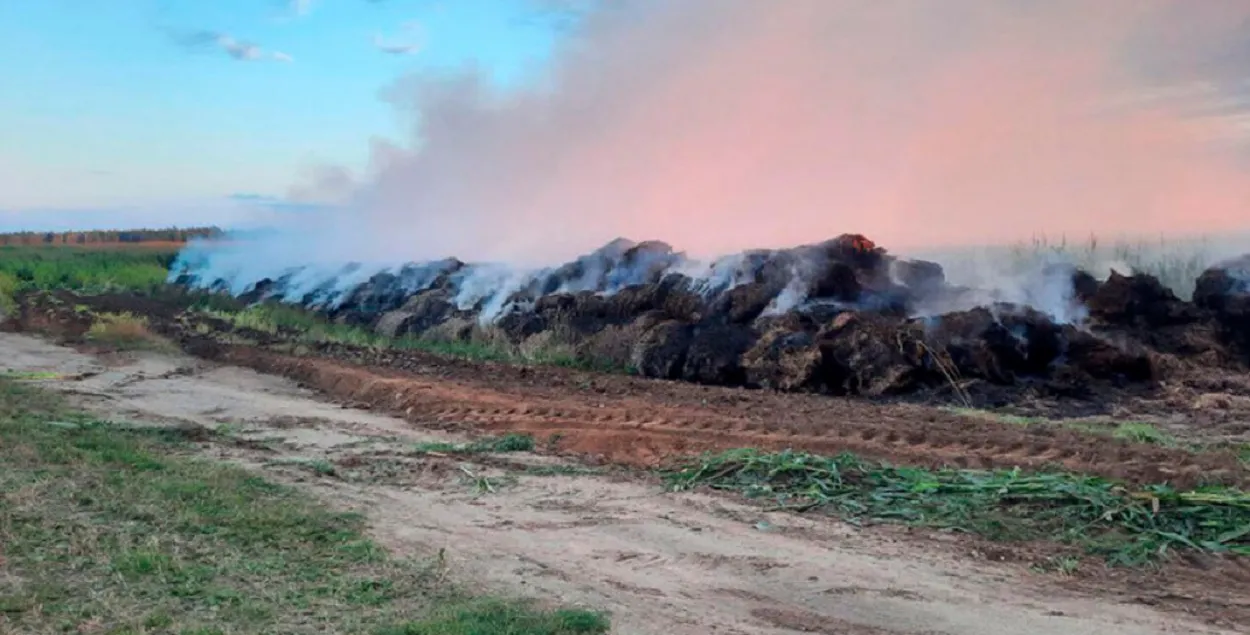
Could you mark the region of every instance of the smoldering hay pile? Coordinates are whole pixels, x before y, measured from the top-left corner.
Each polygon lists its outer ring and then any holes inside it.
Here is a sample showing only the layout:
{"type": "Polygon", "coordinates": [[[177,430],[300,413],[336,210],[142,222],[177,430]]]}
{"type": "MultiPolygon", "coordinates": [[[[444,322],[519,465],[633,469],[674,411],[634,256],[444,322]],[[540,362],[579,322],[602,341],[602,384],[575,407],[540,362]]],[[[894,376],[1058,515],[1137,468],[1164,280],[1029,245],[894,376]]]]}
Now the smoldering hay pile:
{"type": "Polygon", "coordinates": [[[1189,362],[1238,366],[1250,361],[1250,257],[1209,270],[1198,281],[1193,301],[1182,300],[1151,276],[1111,274],[1104,281],[1061,262],[1038,269],[1028,288],[1003,302],[1001,293],[949,285],[939,263],[897,258],[862,235],[849,235],[789,249],[749,251],[705,263],[692,260],[663,242],[618,240],[562,266],[526,271],[449,259],[373,270],[357,263],[335,268],[295,267],[259,280],[210,266],[211,249],[188,248],[170,275],[175,284],[236,295],[250,302],[288,302],[325,313],[331,320],[370,328],[385,336],[461,340],[500,335],[523,351],[561,344],[587,361],[632,367],[642,376],[707,384],[871,396],[897,395],[929,390],[952,391],[965,400],[980,388],[1025,387],[1045,395],[1087,397],[1108,386],[1148,385],[1189,362]]]}
{"type": "Polygon", "coordinates": [[[847,235],[790,249],[748,251],[705,263],[687,257],[666,243],[617,241],[561,266],[529,271],[480,261],[551,264],[618,236],[663,238],[694,254],[724,254],[759,245],[795,245],[855,230],[902,247],[1007,243],[1027,234],[1220,232],[1242,227],[1249,193],[1238,117],[1212,116],[1244,97],[1246,3],[1158,0],[896,3],[873,0],[822,0],[685,2],[626,0],[599,4],[562,39],[533,81],[508,91],[491,86],[488,73],[407,75],[382,93],[412,124],[410,138],[374,143],[366,166],[329,170],[291,190],[290,199],[328,204],[336,212],[291,215],[254,246],[188,248],[174,273],[175,280],[253,300],[293,302],[388,335],[457,339],[498,334],[525,352],[557,345],[658,378],[843,394],[886,395],[952,387],[1024,386],[1061,394],[1089,394],[1101,385],[1150,383],[1187,360],[1232,364],[1246,361],[1233,290],[1213,273],[1197,301],[1183,301],[1146,276],[1094,278],[1059,262],[992,289],[957,288],[936,264],[895,258],[861,235],[847,235]],[[399,258],[392,266],[345,262],[399,258]]]}

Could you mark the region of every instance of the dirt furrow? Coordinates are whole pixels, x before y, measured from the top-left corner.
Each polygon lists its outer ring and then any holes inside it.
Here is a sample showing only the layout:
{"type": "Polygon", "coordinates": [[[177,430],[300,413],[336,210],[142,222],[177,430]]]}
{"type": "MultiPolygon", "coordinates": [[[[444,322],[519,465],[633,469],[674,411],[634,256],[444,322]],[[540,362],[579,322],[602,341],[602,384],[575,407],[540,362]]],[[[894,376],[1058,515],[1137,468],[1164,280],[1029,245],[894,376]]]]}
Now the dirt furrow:
{"type": "Polygon", "coordinates": [[[570,391],[563,396],[535,391],[524,395],[492,385],[487,372],[479,382],[366,368],[339,361],[282,355],[250,347],[228,346],[205,340],[189,347],[201,356],[295,379],[349,403],[399,415],[417,424],[454,429],[468,427],[497,431],[524,431],[543,437],[557,436],[557,448],[618,463],[650,466],[689,453],[737,447],[792,448],[824,453],[851,452],[899,463],[987,468],[1060,468],[1142,483],[1168,481],[1185,487],[1201,482],[1245,483],[1246,471],[1231,454],[1201,453],[1097,437],[1061,429],[1014,426],[901,407],[891,416],[882,416],[882,407],[827,397],[828,413],[785,407],[786,396],[746,390],[733,402],[709,402],[700,407],[660,402],[641,408],[629,398],[570,391]],[[774,401],[765,419],[757,401],[774,401]]]}

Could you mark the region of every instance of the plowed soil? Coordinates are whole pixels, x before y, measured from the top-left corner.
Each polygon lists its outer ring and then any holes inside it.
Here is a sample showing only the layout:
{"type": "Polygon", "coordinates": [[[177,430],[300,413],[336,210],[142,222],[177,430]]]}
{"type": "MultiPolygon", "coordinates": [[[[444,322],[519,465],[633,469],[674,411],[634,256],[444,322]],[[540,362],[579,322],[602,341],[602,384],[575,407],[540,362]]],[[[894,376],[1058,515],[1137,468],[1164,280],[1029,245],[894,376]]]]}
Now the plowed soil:
{"type": "Polygon", "coordinates": [[[972,418],[920,406],[875,404],[859,400],[709,387],[556,369],[483,364],[471,367],[430,355],[406,354],[410,370],[364,366],[334,359],[288,356],[245,346],[222,345],[207,339],[188,340],[188,349],[201,357],[289,377],[350,404],[402,416],[413,422],[445,428],[527,432],[541,438],[554,436],[560,449],[616,463],[651,466],[702,451],[746,447],[770,449],[794,448],[823,453],[853,452],[869,457],[914,465],[1040,469],[1058,468],[1145,483],[1169,481],[1186,487],[1201,482],[1250,483],[1250,475],[1232,453],[1190,451],[1102,437],[1056,427],[1019,426],[972,418]]]}

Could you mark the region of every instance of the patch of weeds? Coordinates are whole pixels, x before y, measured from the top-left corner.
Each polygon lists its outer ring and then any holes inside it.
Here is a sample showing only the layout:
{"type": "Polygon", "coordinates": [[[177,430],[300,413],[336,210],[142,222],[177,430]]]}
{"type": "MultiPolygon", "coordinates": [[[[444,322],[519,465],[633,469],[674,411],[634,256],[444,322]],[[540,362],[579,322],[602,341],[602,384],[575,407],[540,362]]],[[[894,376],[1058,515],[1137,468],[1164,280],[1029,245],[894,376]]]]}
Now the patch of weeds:
{"type": "Polygon", "coordinates": [[[30,381],[55,380],[63,378],[65,374],[51,371],[6,371],[0,374],[0,378],[16,381],[30,381]]]}
{"type": "Polygon", "coordinates": [[[283,465],[296,467],[319,476],[333,477],[338,475],[338,468],[331,462],[324,459],[296,458],[285,458],[283,459],[276,459],[269,462],[272,465],[283,465]]]}
{"type": "Polygon", "coordinates": [[[823,509],[853,522],[892,522],[971,533],[994,540],[1011,541],[1042,540],[1079,546],[1089,553],[1100,554],[1113,564],[1141,565],[1179,549],[1250,556],[1250,494],[1222,487],[1181,492],[1164,484],[1132,490],[1102,478],[1068,473],[1023,474],[1019,470],[993,471],[952,469],[932,470],[886,465],[845,454],[833,457],[790,451],[775,453],[744,449],[707,456],[666,477],[675,490],[703,486],[739,492],[749,497],[773,499],[780,508],[798,510],[823,509]]]}
{"type": "Polygon", "coordinates": [[[0,271],[0,317],[13,311],[17,308],[17,303],[15,297],[19,287],[19,282],[17,278],[10,273],[4,271],[0,271]]]}
{"type": "Polygon", "coordinates": [[[457,454],[498,453],[521,452],[532,452],[535,448],[535,442],[533,437],[529,435],[511,433],[501,436],[481,439],[469,443],[459,444],[440,442],[425,443],[416,445],[414,449],[420,452],[431,453],[457,454]]]}
{"type": "Polygon", "coordinates": [[[607,471],[602,468],[584,466],[568,464],[561,464],[559,465],[537,465],[525,466],[520,469],[522,473],[532,476],[554,476],[567,475],[572,476],[587,475],[602,475],[607,471]]]}
{"type": "Polygon", "coordinates": [[[1170,447],[1178,446],[1177,440],[1170,434],[1148,423],[1129,422],[1120,424],[1112,433],[1113,437],[1134,442],[1170,447]]]}
{"type": "Polygon", "coordinates": [[[88,419],[66,410],[61,400],[31,387],[0,379],[0,545],[4,546],[5,573],[22,583],[0,590],[0,607],[7,631],[37,635],[72,632],[127,633],[379,633],[574,635],[605,633],[608,622],[596,614],[578,611],[550,611],[524,604],[474,597],[448,584],[429,561],[395,559],[366,536],[364,517],[327,508],[297,490],[270,482],[238,467],[191,457],[181,435],[102,424],[53,427],[46,422],[88,419]]]}
{"type": "Polygon", "coordinates": [[[304,463],[310,470],[319,475],[324,476],[335,476],[337,473],[337,467],[332,463],[323,459],[314,459],[304,463]]]}
{"type": "Polygon", "coordinates": [[[87,340],[124,350],[151,350],[165,352],[173,352],[178,349],[172,342],[152,332],[145,317],[127,313],[101,313],[96,316],[86,335],[87,340]]]}
{"type": "Polygon", "coordinates": [[[493,477],[477,474],[465,465],[461,465],[459,469],[465,476],[467,480],[476,491],[480,494],[484,494],[495,493],[500,486],[507,484],[514,484],[516,480],[513,476],[493,477]]]}
{"type": "Polygon", "coordinates": [[[379,631],[379,635],[484,635],[491,634],[576,635],[608,632],[609,624],[607,617],[600,613],[581,610],[564,610],[541,614],[536,613],[528,605],[491,600],[460,607],[448,607],[425,619],[389,628],[379,631]]]}
{"type": "Polygon", "coordinates": [[[1047,559],[1043,562],[1036,564],[1032,567],[1036,571],[1044,573],[1052,573],[1064,576],[1069,576],[1074,575],[1078,572],[1081,562],[1081,558],[1074,556],[1055,556],[1047,559]]]}
{"type": "Polygon", "coordinates": [[[961,416],[1011,425],[1026,426],[1043,424],[1048,420],[1038,417],[1030,417],[974,408],[960,407],[943,407],[942,409],[961,416]]]}

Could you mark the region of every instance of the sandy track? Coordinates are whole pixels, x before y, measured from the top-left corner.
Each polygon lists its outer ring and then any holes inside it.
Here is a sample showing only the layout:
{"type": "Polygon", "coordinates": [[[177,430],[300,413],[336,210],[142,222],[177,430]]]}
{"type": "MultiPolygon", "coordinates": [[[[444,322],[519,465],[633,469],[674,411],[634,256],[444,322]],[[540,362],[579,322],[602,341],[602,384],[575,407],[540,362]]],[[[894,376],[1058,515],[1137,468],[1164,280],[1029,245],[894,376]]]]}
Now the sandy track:
{"type": "Polygon", "coordinates": [[[1157,590],[1134,592],[1108,581],[1056,580],[1013,565],[991,565],[953,556],[961,550],[897,537],[897,532],[858,530],[826,518],[763,512],[728,499],[695,494],[667,494],[640,479],[595,475],[536,475],[506,461],[541,464],[547,457],[483,457],[473,464],[410,452],[412,443],[450,437],[399,419],[338,407],[280,378],[181,356],[96,357],[20,335],[0,333],[0,370],[58,372],[64,377],[41,382],[66,392],[85,407],[115,419],[156,423],[192,422],[208,426],[225,426],[246,443],[205,445],[205,452],[268,471],[273,477],[301,485],[334,504],[362,509],[369,517],[377,537],[397,551],[425,554],[446,548],[452,576],[503,591],[611,609],[617,632],[642,635],[823,633],[845,635],[927,635],[1233,633],[1205,624],[1217,618],[1228,624],[1246,617],[1250,606],[1224,585],[1158,580],[1157,590]],[[1180,597],[1192,600],[1175,606],[1204,613],[1189,617],[1143,605],[1180,597]],[[303,460],[329,461],[337,466],[337,477],[316,477],[298,462],[303,460]],[[483,494],[464,482],[466,475],[494,478],[496,492],[483,494]],[[1097,596],[1080,588],[1106,586],[1097,596]]]}

